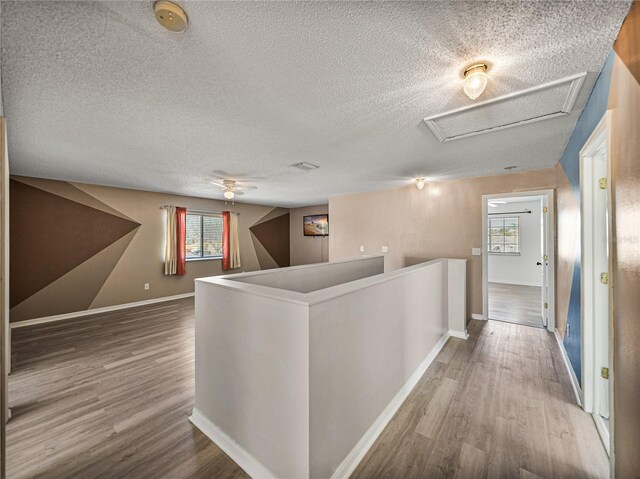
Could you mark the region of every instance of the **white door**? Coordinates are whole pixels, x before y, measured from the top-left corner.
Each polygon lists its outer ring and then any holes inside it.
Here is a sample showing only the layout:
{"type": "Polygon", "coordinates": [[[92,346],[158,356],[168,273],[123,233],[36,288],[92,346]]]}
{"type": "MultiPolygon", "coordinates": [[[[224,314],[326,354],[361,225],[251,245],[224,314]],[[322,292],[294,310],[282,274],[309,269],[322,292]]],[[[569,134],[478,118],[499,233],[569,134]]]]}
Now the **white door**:
{"type": "Polygon", "coordinates": [[[594,414],[600,415],[608,429],[609,407],[609,386],[608,382],[609,356],[609,304],[608,267],[609,247],[608,226],[606,147],[606,142],[598,150],[593,159],[593,168],[595,184],[593,186],[593,251],[594,255],[593,260],[594,267],[593,304],[595,360],[595,373],[594,414]]]}
{"type": "Polygon", "coordinates": [[[609,297],[610,293],[609,274],[609,237],[610,225],[609,216],[608,151],[609,114],[606,113],[580,152],[581,196],[581,228],[582,232],[581,271],[583,354],[582,383],[583,387],[583,408],[591,413],[606,450],[610,453],[610,444],[609,419],[612,412],[610,393],[609,350],[610,338],[609,297]]]}

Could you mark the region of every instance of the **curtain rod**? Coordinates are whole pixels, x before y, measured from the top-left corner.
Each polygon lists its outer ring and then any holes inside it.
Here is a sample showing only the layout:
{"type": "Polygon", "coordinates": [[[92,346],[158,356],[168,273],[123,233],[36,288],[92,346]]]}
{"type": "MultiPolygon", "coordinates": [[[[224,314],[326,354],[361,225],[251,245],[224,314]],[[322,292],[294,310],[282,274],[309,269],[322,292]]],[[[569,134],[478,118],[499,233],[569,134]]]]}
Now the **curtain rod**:
{"type": "MultiPolygon", "coordinates": [[[[187,208],[187,213],[190,212],[200,214],[213,214],[218,215],[223,213],[221,212],[217,212],[201,210],[198,210],[187,208]]],[[[164,205],[159,207],[161,208],[159,209],[164,209],[175,206],[173,205],[164,205]]],[[[238,215],[240,215],[240,213],[239,212],[229,211],[230,213],[234,213],[238,215]]]]}
{"type": "Polygon", "coordinates": [[[526,210],[522,211],[517,211],[498,213],[499,212],[493,213],[488,213],[488,215],[497,215],[516,214],[530,214],[532,213],[531,210],[526,210]]]}

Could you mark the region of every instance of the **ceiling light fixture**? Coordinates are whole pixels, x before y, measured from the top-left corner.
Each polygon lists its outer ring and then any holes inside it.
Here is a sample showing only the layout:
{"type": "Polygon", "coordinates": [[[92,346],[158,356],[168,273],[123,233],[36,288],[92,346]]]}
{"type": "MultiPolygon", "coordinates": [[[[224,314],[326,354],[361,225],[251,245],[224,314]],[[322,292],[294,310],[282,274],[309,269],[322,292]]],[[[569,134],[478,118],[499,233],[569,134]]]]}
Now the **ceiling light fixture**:
{"type": "Polygon", "coordinates": [[[164,0],[159,0],[154,5],[154,13],[157,21],[165,28],[173,32],[182,32],[187,28],[188,20],[186,13],[180,6],[172,2],[164,0]]]}
{"type": "Polygon", "coordinates": [[[225,198],[230,200],[234,198],[235,195],[233,191],[229,189],[227,189],[223,194],[225,198]]]}
{"type": "Polygon", "coordinates": [[[416,178],[415,181],[416,183],[416,187],[419,189],[417,190],[421,190],[424,188],[426,179],[421,177],[422,178],[416,178]]]}
{"type": "Polygon", "coordinates": [[[463,89],[465,93],[470,99],[475,100],[482,94],[486,87],[488,78],[487,75],[487,65],[483,63],[479,63],[469,66],[464,72],[464,76],[463,89]]]}
{"type": "Polygon", "coordinates": [[[289,166],[293,167],[305,171],[309,171],[320,168],[319,167],[319,166],[304,162],[293,164],[289,166]]]}

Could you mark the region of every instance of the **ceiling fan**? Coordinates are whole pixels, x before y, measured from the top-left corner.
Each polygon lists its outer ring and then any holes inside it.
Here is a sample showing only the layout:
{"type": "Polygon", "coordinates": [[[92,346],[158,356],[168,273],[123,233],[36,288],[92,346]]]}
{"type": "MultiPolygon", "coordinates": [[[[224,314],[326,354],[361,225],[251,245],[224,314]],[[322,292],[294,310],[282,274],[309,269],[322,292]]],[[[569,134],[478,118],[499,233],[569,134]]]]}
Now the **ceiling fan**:
{"type": "Polygon", "coordinates": [[[248,189],[256,189],[256,186],[242,185],[238,185],[238,182],[235,180],[225,179],[220,181],[221,183],[214,181],[210,181],[210,183],[224,190],[223,196],[228,200],[233,200],[236,195],[242,195],[245,193],[241,191],[240,192],[239,188],[248,189]]]}

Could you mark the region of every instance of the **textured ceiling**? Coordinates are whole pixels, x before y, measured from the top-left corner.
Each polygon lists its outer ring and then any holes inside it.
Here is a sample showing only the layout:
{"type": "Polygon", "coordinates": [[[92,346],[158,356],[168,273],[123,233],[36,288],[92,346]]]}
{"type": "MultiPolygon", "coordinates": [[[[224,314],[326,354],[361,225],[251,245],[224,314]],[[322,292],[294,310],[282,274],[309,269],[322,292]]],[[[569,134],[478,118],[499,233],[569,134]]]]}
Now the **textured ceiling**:
{"type": "Polygon", "coordinates": [[[191,22],[185,34],[168,33],[155,22],[151,2],[2,2],[2,91],[8,124],[11,173],[198,196],[221,198],[221,192],[207,183],[206,178],[245,178],[258,189],[248,190],[240,201],[288,206],[322,203],[333,195],[398,186],[412,177],[457,178],[503,173],[504,166],[515,165],[521,170],[555,166],[613,43],[630,3],[626,0],[602,2],[362,2],[182,2],[191,22]],[[481,101],[582,72],[589,72],[573,112],[568,116],[442,144],[421,120],[426,117],[473,103],[461,91],[461,69],[477,59],[490,64],[490,82],[481,101]],[[287,165],[304,161],[321,166],[317,171],[303,172],[287,165]]]}

